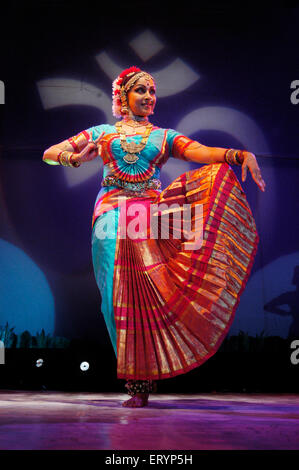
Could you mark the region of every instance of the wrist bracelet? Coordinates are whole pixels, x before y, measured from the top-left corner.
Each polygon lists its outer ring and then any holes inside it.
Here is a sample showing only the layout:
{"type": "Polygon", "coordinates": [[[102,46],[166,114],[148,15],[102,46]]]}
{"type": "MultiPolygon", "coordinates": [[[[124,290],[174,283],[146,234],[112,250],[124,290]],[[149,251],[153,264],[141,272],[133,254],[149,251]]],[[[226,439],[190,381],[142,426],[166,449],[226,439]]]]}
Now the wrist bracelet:
{"type": "Polygon", "coordinates": [[[224,155],[224,161],[230,165],[234,165],[234,164],[238,165],[242,165],[242,164],[244,160],[243,153],[241,150],[231,149],[227,149],[224,155]]]}
{"type": "Polygon", "coordinates": [[[238,150],[235,157],[236,159],[236,161],[238,165],[242,165],[244,160],[243,151],[239,150],[238,150]]]}
{"type": "Polygon", "coordinates": [[[81,163],[77,162],[72,162],[71,159],[73,155],[73,153],[66,151],[61,151],[58,155],[57,160],[58,158],[58,162],[63,166],[68,167],[78,167],[82,164],[81,163]]]}
{"type": "Polygon", "coordinates": [[[61,165],[60,157],[62,153],[62,152],[61,150],[57,156],[57,160],[60,165],[61,165]]]}
{"type": "Polygon", "coordinates": [[[59,163],[63,166],[67,167],[70,166],[68,159],[70,152],[65,151],[61,151],[59,155],[59,163]]]}

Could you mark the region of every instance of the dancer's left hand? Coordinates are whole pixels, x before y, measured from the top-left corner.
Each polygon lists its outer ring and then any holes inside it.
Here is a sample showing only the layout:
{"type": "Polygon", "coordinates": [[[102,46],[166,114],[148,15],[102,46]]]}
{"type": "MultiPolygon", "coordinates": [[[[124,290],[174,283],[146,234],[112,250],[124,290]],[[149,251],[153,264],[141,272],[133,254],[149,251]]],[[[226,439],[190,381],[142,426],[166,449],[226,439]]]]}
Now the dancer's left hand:
{"type": "Polygon", "coordinates": [[[255,182],[264,193],[266,185],[266,184],[262,177],[260,169],[255,156],[253,153],[244,151],[242,152],[244,159],[242,166],[242,179],[243,183],[246,179],[247,175],[247,169],[249,168],[250,171],[253,179],[255,182]]]}

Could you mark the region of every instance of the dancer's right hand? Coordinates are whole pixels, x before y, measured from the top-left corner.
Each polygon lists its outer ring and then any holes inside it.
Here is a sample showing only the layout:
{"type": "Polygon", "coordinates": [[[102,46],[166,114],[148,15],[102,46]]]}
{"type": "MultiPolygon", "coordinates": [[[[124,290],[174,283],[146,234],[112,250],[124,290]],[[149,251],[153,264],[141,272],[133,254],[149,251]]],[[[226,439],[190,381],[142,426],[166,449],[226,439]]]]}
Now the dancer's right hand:
{"type": "Polygon", "coordinates": [[[72,161],[82,163],[90,161],[94,159],[99,155],[99,151],[97,143],[99,139],[99,138],[94,141],[89,140],[87,144],[81,152],[77,154],[73,154],[72,161]]]}

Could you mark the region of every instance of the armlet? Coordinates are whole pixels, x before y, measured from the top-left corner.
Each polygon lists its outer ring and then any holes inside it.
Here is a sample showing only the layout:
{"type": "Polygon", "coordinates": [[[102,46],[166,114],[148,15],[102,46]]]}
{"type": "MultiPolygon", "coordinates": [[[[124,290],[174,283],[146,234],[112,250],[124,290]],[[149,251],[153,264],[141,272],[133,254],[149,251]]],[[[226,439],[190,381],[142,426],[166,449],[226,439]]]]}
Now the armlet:
{"type": "Polygon", "coordinates": [[[193,143],[195,142],[195,141],[184,136],[179,136],[174,139],[172,153],[172,155],[176,158],[183,160],[189,160],[185,157],[184,153],[189,146],[193,143]]]}
{"type": "Polygon", "coordinates": [[[83,131],[78,134],[68,139],[69,143],[71,144],[74,149],[74,150],[76,153],[80,153],[82,149],[86,146],[86,143],[90,138],[89,134],[85,131],[83,131]]]}

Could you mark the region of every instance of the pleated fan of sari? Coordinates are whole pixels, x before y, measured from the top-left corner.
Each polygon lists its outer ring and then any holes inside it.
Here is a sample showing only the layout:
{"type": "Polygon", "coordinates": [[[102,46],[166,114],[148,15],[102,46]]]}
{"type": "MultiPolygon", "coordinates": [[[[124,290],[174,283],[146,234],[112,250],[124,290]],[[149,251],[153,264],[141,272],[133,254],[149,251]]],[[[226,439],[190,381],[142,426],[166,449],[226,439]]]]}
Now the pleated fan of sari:
{"type": "Polygon", "coordinates": [[[217,351],[229,329],[252,266],[258,243],[258,234],[246,197],[234,173],[227,164],[213,164],[182,174],[154,199],[143,199],[143,203],[149,221],[152,204],[176,205],[176,212],[180,214],[181,220],[192,215],[191,227],[198,227],[198,221],[203,224],[201,246],[195,249],[189,249],[183,224],[179,227],[172,216],[167,220],[158,213],[155,220],[159,219],[159,233],[163,232],[163,225],[169,224],[170,238],[125,238],[117,237],[115,258],[113,299],[117,336],[117,374],[119,378],[134,379],[159,379],[171,377],[184,373],[202,364],[217,351]],[[201,210],[196,210],[200,204],[201,210]]]}

